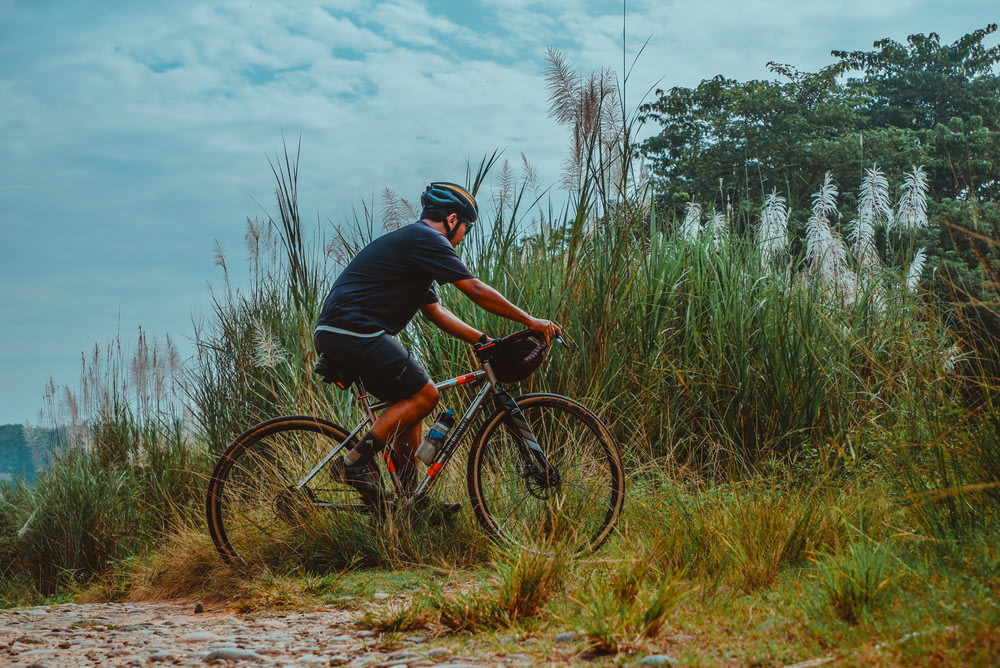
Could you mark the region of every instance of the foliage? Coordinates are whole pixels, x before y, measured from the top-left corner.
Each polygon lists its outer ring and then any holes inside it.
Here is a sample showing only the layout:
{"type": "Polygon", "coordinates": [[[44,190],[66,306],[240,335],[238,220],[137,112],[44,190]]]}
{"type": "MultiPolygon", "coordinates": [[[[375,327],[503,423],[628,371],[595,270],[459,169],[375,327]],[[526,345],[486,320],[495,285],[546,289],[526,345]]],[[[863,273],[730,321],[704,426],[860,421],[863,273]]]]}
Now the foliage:
{"type": "MultiPolygon", "coordinates": [[[[790,65],[768,64],[779,79],[740,82],[720,75],[693,88],[676,87],[658,92],[658,99],[641,107],[641,118],[663,128],[640,147],[656,174],[656,206],[665,219],[681,220],[690,201],[727,213],[738,230],[748,230],[754,219],[754,203],[774,190],[786,199],[794,218],[805,219],[809,194],[827,171],[849,179],[876,164],[886,174],[901,174],[919,165],[927,172],[932,214],[947,224],[917,238],[919,246],[890,249],[892,238],[881,240],[888,252],[911,254],[923,246],[928,263],[942,268],[932,288],[957,310],[972,309],[981,318],[980,303],[995,304],[996,294],[978,274],[987,267],[996,275],[997,252],[982,253],[981,227],[1000,217],[1000,76],[995,68],[1000,61],[1000,46],[984,44],[998,26],[991,24],[944,45],[936,33],[910,35],[904,45],[888,38],[874,42],[874,51],[833,51],[835,62],[814,73],[799,71],[790,65]]],[[[972,336],[981,355],[995,348],[981,343],[993,329],[977,325],[972,336]]],[[[848,192],[841,205],[854,208],[854,196],[848,192]]]]}
{"type": "Polygon", "coordinates": [[[48,465],[53,451],[59,443],[59,431],[52,429],[33,428],[28,425],[0,425],[0,483],[6,478],[22,478],[30,482],[34,480],[38,470],[48,465]]]}
{"type": "Polygon", "coordinates": [[[830,556],[818,563],[817,570],[822,587],[838,617],[850,623],[857,623],[875,606],[883,600],[886,587],[891,583],[894,566],[887,545],[861,540],[851,544],[847,552],[841,555],[830,556]]]}
{"type": "Polygon", "coordinates": [[[579,624],[588,642],[590,654],[615,654],[631,651],[641,646],[645,640],[659,635],[679,602],[689,593],[679,577],[670,575],[658,579],[652,576],[651,559],[611,565],[606,569],[595,570],[585,582],[582,595],[578,595],[580,610],[579,624]]]}
{"type": "MultiPolygon", "coordinates": [[[[50,392],[74,417],[67,432],[75,445],[34,487],[20,484],[0,489],[0,598],[13,602],[72,590],[96,576],[95,596],[200,593],[247,611],[264,605],[293,605],[319,588],[326,604],[351,570],[434,565],[476,569],[482,576],[471,594],[435,586],[413,604],[370,624],[388,632],[430,625],[434,632],[502,628],[515,637],[574,628],[593,651],[638,652],[670,644],[688,663],[792,663],[837,646],[846,663],[910,664],[955,646],[976,645],[979,657],[996,657],[994,586],[1000,471],[996,437],[997,387],[986,371],[985,327],[965,326],[996,314],[995,303],[979,301],[980,312],[942,312],[922,289],[945,272],[930,253],[921,273],[916,250],[957,225],[987,261],[947,273],[955,287],[994,279],[995,219],[979,202],[925,198],[919,170],[859,166],[857,194],[819,171],[803,193],[819,192],[806,210],[772,189],[747,201],[742,212],[690,205],[680,231],[653,206],[652,187],[633,159],[632,122],[617,115],[608,74],[581,77],[553,58],[557,108],[567,111],[575,156],[567,208],[555,213],[526,159],[516,169],[494,152],[466,176],[483,203],[483,220],[462,252],[476,274],[532,313],[559,320],[575,348],[550,351],[547,365],[513,391],[547,390],[568,394],[595,408],[624,446],[629,477],[627,505],[619,532],[598,555],[573,565],[541,552],[513,555],[494,566],[489,545],[466,510],[452,527],[434,527],[402,514],[374,527],[365,517],[328,518],[272,537],[269,563],[247,571],[224,567],[203,534],[203,481],[220,449],[255,420],[281,413],[316,413],[342,423],[352,412],[347,395],[314,382],[310,330],[327,282],[356,249],[382,230],[373,201],[346,223],[310,228],[298,215],[296,158],[287,152],[274,169],[280,218],[248,223],[251,274],[245,282],[224,275],[211,318],[196,329],[199,358],[179,374],[168,346],[141,339],[132,352],[119,343],[84,359],[84,393],[50,392]],[[962,582],[943,589],[902,577],[882,587],[898,547],[900,563],[927,561],[929,574],[953,573],[962,582]],[[881,650],[892,641],[941,618],[937,648],[881,650]],[[969,608],[989,623],[961,627],[969,608]],[[825,603],[819,611],[806,606],[817,589],[825,603]],[[867,537],[868,553],[858,546],[854,525],[867,537]],[[808,223],[813,233],[803,242],[795,236],[808,223]],[[904,594],[924,606],[912,614],[904,594]]],[[[469,348],[417,320],[403,336],[436,379],[469,370],[469,348]]],[[[441,295],[456,314],[496,335],[512,324],[487,316],[446,285],[441,295]]],[[[385,192],[385,226],[405,220],[408,202],[385,192]]],[[[463,496],[461,466],[451,466],[442,492],[463,496]]]]}
{"type": "Polygon", "coordinates": [[[875,41],[876,52],[832,52],[837,61],[815,73],[803,73],[790,66],[770,62],[769,68],[787,81],[737,81],[718,76],[692,89],[679,87],[657,92],[660,99],[642,106],[642,118],[662,125],[662,131],[642,144],[642,152],[652,159],[663,201],[678,219],[687,201],[712,202],[718,210],[744,212],[747,201],[758,199],[775,187],[799,207],[826,170],[845,175],[860,174],[865,166],[876,163],[886,171],[901,173],[913,165],[925,165],[933,176],[931,191],[933,196],[996,201],[1000,182],[1000,164],[996,159],[1000,145],[1000,78],[993,69],[1000,60],[1000,45],[988,48],[982,42],[997,29],[993,23],[943,47],[936,33],[911,35],[904,46],[890,39],[875,41]],[[861,77],[844,77],[858,71],[861,77]]]}

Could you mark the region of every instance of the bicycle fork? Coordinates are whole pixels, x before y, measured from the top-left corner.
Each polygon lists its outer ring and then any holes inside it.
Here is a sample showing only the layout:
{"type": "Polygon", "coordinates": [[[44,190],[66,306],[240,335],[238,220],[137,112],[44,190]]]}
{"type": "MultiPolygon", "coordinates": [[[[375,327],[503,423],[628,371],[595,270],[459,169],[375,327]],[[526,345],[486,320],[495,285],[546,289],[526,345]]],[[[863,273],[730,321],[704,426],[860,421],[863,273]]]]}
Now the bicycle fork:
{"type": "Polygon", "coordinates": [[[494,395],[494,401],[498,408],[504,410],[508,413],[503,419],[503,425],[516,443],[524,468],[521,476],[541,489],[547,489],[558,486],[560,482],[559,471],[549,460],[521,410],[508,392],[501,391],[494,395]]]}

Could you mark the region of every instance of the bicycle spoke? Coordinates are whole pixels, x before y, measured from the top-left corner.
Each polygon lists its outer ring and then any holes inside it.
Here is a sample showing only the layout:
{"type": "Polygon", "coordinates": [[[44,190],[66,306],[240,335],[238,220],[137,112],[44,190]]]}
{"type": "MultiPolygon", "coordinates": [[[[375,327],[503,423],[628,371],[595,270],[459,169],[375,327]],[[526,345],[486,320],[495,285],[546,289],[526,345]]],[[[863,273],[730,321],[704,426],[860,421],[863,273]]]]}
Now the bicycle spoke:
{"type": "Polygon", "coordinates": [[[558,475],[558,482],[552,485],[544,474],[544,467],[532,464],[516,441],[513,430],[504,429],[499,417],[488,425],[470,460],[470,490],[479,519],[485,528],[505,542],[542,549],[558,544],[584,551],[594,549],[603,541],[620,512],[623,489],[622,471],[616,447],[598,421],[578,404],[562,397],[545,395],[518,399],[520,409],[552,468],[558,475]]]}
{"type": "Polygon", "coordinates": [[[282,564],[304,551],[314,541],[323,539],[323,532],[330,529],[333,511],[362,509],[357,494],[348,487],[334,482],[326,470],[320,470],[312,480],[302,484],[309,471],[346,436],[338,427],[308,418],[289,418],[270,422],[252,429],[238,439],[217,466],[209,487],[208,514],[210,532],[221,554],[230,562],[282,564]]]}

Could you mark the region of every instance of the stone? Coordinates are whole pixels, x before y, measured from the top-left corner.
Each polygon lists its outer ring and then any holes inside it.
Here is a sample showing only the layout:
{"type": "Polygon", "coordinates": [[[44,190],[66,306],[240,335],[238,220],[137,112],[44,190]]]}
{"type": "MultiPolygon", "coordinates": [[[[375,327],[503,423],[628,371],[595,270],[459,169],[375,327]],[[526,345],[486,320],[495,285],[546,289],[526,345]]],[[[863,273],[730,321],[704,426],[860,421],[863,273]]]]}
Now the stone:
{"type": "Polygon", "coordinates": [[[178,642],[193,643],[215,641],[221,641],[223,638],[214,633],[206,631],[194,631],[182,635],[177,638],[178,642]]]}
{"type": "Polygon", "coordinates": [[[558,633],[554,638],[554,642],[562,644],[563,643],[568,643],[575,642],[578,638],[578,634],[573,631],[558,633]]]}
{"type": "Polygon", "coordinates": [[[668,655],[662,654],[656,654],[644,657],[636,662],[636,665],[647,666],[670,666],[676,664],[676,659],[668,655]]]}
{"type": "Polygon", "coordinates": [[[451,656],[451,651],[443,648],[436,648],[429,650],[426,654],[428,658],[435,660],[442,660],[451,656]]]}
{"type": "Polygon", "coordinates": [[[212,651],[205,655],[202,662],[211,663],[218,661],[234,662],[239,661],[262,661],[266,658],[254,651],[236,648],[221,648],[212,651]]]}
{"type": "Polygon", "coordinates": [[[174,656],[172,653],[165,651],[161,651],[153,654],[148,657],[148,661],[156,663],[159,662],[174,662],[174,656]]]}

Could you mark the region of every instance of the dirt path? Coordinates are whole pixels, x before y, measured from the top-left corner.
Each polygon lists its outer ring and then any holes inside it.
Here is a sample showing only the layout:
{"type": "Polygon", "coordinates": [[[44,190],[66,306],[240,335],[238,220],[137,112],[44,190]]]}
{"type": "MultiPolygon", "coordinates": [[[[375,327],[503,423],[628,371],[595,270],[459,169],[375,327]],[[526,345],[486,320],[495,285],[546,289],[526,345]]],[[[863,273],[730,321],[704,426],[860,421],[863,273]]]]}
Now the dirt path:
{"type": "Polygon", "coordinates": [[[195,604],[151,603],[66,604],[28,608],[0,610],[0,666],[46,668],[89,666],[203,666],[207,664],[279,666],[438,666],[442,667],[539,665],[531,657],[515,653],[498,656],[465,656],[447,649],[429,647],[427,637],[414,632],[395,639],[392,647],[385,647],[377,634],[356,627],[357,611],[327,609],[298,613],[273,613],[245,616],[222,610],[205,610],[195,604]]]}

